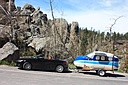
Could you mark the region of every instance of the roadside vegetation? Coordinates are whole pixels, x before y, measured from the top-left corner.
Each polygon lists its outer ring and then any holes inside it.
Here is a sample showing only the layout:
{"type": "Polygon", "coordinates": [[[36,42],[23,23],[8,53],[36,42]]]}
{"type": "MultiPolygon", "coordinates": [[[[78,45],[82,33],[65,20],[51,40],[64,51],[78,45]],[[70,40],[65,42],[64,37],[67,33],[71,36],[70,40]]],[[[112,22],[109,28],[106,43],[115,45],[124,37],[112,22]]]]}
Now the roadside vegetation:
{"type": "Polygon", "coordinates": [[[69,69],[76,69],[76,67],[73,63],[69,63],[68,65],[69,69]]]}
{"type": "Polygon", "coordinates": [[[10,62],[3,60],[1,60],[0,63],[0,65],[5,65],[12,66],[16,66],[16,63],[14,62],[10,62]]]}

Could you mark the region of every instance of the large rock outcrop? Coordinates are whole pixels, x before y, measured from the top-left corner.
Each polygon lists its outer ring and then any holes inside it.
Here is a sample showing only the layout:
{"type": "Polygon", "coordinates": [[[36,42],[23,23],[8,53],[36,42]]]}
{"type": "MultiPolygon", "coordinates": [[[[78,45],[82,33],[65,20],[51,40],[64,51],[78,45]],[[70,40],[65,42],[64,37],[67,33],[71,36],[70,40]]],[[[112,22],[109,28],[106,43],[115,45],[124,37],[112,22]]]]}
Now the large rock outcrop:
{"type": "Polygon", "coordinates": [[[13,61],[17,60],[19,57],[19,49],[13,44],[9,42],[8,42],[1,48],[0,49],[0,60],[6,60],[10,62],[13,61]]]}
{"type": "MultiPolygon", "coordinates": [[[[9,10],[9,0],[2,0],[0,1],[0,24],[6,25],[5,24],[8,24],[6,23],[8,21],[8,15],[6,13],[8,13],[9,10]],[[5,13],[5,12],[7,12],[5,13]]],[[[16,8],[14,3],[15,0],[11,0],[11,11],[13,12],[16,8]]]]}
{"type": "MultiPolygon", "coordinates": [[[[0,0],[0,48],[7,42],[9,41],[9,38],[11,34],[10,31],[11,31],[9,26],[10,22],[11,22],[9,18],[10,18],[9,7],[9,0],[0,0]]],[[[11,13],[14,14],[12,13],[16,10],[15,3],[14,5],[15,0],[10,0],[11,2],[11,6],[10,4],[11,8],[11,13]]]]}
{"type": "MultiPolygon", "coordinates": [[[[68,52],[66,51],[69,51],[71,47],[73,47],[76,41],[77,39],[78,41],[77,33],[78,35],[78,26],[79,28],[78,22],[74,22],[70,24],[68,24],[68,23],[65,19],[61,18],[55,18],[54,20],[48,19],[47,14],[44,14],[40,9],[40,7],[36,8],[35,8],[30,4],[26,4],[22,10],[19,6],[13,13],[15,15],[11,16],[13,20],[11,20],[11,27],[7,24],[0,25],[0,33],[1,31],[0,41],[6,38],[5,42],[0,42],[1,44],[1,48],[3,44],[9,41],[13,42],[15,45],[22,49],[23,48],[27,49],[28,46],[34,48],[36,51],[37,52],[41,50],[42,50],[41,52],[46,52],[52,54],[54,54],[54,52],[61,57],[62,55],[64,58],[64,52],[67,56],[68,52]],[[23,47],[24,46],[26,47],[23,47]]],[[[2,20],[1,22],[3,22],[2,20]]],[[[44,54],[46,53],[42,53],[44,54]]],[[[3,15],[2,16],[3,18],[3,15]]]]}
{"type": "Polygon", "coordinates": [[[34,48],[35,48],[36,51],[39,52],[37,51],[44,49],[42,48],[46,48],[46,46],[48,43],[50,39],[50,37],[45,38],[47,37],[43,38],[36,38],[32,39],[32,42],[27,46],[30,46],[34,48]]]}
{"type": "Polygon", "coordinates": [[[32,5],[28,4],[26,4],[23,8],[22,12],[20,14],[26,15],[24,14],[28,15],[32,14],[35,10],[35,9],[32,5]]]}

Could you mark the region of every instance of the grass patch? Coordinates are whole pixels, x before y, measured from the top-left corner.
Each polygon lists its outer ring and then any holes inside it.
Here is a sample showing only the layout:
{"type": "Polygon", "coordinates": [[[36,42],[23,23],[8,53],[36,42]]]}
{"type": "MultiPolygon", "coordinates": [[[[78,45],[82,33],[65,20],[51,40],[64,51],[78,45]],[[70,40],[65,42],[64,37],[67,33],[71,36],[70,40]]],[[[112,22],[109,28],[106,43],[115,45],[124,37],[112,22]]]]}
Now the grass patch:
{"type": "Polygon", "coordinates": [[[75,68],[77,67],[73,64],[68,64],[68,67],[71,68],[75,68]]]}
{"type": "Polygon", "coordinates": [[[119,69],[115,72],[118,72],[123,73],[123,71],[119,69]]]}
{"type": "Polygon", "coordinates": [[[12,66],[16,66],[16,63],[14,62],[10,62],[3,60],[1,60],[0,63],[0,65],[5,65],[12,66]]]}

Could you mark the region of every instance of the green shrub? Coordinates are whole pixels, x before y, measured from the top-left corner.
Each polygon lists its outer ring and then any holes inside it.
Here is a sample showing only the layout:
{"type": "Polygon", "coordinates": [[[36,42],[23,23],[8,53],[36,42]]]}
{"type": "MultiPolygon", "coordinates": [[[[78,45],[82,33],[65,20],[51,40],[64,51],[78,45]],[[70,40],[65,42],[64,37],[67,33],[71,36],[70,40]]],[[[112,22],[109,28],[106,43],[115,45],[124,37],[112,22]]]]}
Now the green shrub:
{"type": "Polygon", "coordinates": [[[118,69],[117,72],[119,72],[123,73],[123,70],[118,69]]]}
{"type": "Polygon", "coordinates": [[[76,68],[76,66],[74,64],[70,63],[68,65],[69,68],[76,68]]]}
{"type": "Polygon", "coordinates": [[[17,64],[14,62],[10,62],[3,60],[1,60],[0,63],[0,65],[4,65],[15,66],[17,64]]]}

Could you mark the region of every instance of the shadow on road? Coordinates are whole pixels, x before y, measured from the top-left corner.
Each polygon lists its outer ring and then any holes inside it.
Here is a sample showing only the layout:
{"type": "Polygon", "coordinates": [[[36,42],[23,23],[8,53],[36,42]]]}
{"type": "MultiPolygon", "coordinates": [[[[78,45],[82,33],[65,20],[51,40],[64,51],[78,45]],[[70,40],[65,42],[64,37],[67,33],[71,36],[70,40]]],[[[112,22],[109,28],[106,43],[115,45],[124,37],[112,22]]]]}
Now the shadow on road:
{"type": "MultiPolygon", "coordinates": [[[[124,77],[126,76],[122,74],[112,73],[106,73],[106,75],[102,77],[124,77]]],[[[82,73],[88,75],[92,75],[99,76],[96,72],[84,71],[78,73],[82,73]]],[[[28,71],[39,71],[48,72],[52,72],[59,73],[55,71],[43,70],[38,70],[32,69],[34,70],[25,70],[28,71]]],[[[64,72],[62,73],[76,73],[78,72],[70,71],[66,71],[64,72]]],[[[24,70],[20,68],[19,68],[17,69],[24,70]]]]}
{"type": "MultiPolygon", "coordinates": [[[[26,70],[21,68],[17,68],[20,70],[29,71],[38,71],[42,72],[40,71],[45,72],[52,72],[59,73],[53,70],[44,70],[36,69],[26,70]]],[[[63,71],[65,72],[61,72],[64,73],[72,73],[72,71],[63,71]]]]}
{"type": "MultiPolygon", "coordinates": [[[[106,75],[102,77],[125,77],[125,75],[123,75],[115,73],[106,73],[106,75]]],[[[78,72],[81,73],[88,75],[94,75],[99,76],[97,73],[93,72],[78,72]]]]}
{"type": "Polygon", "coordinates": [[[124,75],[118,74],[114,73],[116,74],[112,73],[106,73],[105,77],[126,77],[124,75]]]}

